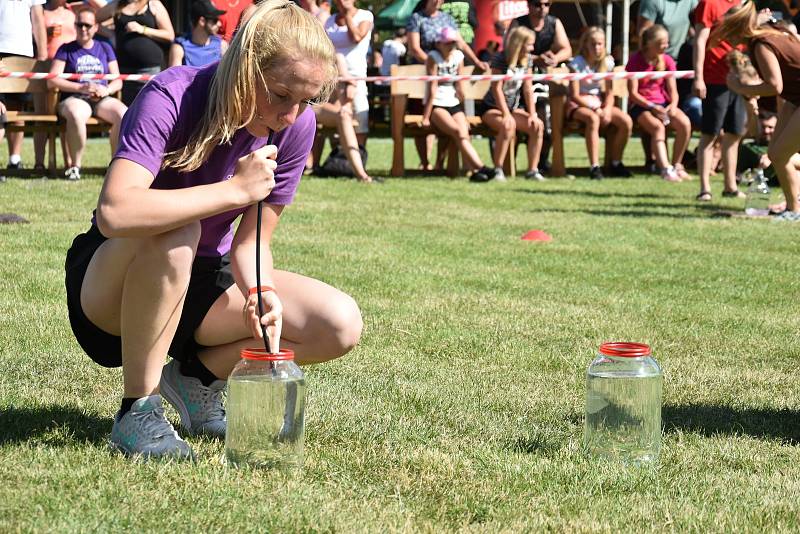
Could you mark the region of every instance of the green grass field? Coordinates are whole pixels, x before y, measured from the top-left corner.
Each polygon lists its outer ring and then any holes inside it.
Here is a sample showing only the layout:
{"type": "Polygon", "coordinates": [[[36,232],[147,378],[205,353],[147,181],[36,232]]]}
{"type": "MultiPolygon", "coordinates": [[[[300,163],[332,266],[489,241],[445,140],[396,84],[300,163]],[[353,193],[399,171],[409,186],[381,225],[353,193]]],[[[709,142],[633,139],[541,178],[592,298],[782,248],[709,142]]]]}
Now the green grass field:
{"type": "MultiPolygon", "coordinates": [[[[360,346],[339,361],[305,369],[310,386],[304,471],[298,476],[223,467],[221,441],[191,438],[200,458],[197,464],[135,463],[109,453],[106,443],[121,390],[121,372],[93,365],[73,340],[66,317],[62,262],[73,237],[87,228],[102,176],[87,176],[80,182],[14,178],[0,185],[0,212],[15,212],[31,224],[0,225],[0,532],[64,531],[343,532],[424,531],[534,532],[539,531],[792,531],[800,529],[800,402],[797,300],[798,232],[793,225],[720,216],[721,211],[743,209],[742,201],[720,200],[721,178],[714,178],[715,203],[696,204],[697,181],[671,185],[653,176],[591,182],[585,178],[479,184],[439,177],[390,179],[383,186],[362,186],[351,180],[305,178],[293,206],[285,211],[273,245],[276,265],[324,280],[352,294],[361,306],[366,327],[360,346]],[[581,450],[585,371],[599,345],[608,339],[648,342],[665,371],[662,457],[654,468],[624,467],[585,457],[581,450]],[[539,228],[554,236],[551,244],[523,242],[521,234],[539,228]]],[[[391,160],[389,141],[370,141],[370,171],[386,175],[391,160]]],[[[90,145],[89,164],[106,164],[108,147],[97,140],[90,145]]],[[[569,165],[585,165],[580,139],[569,139],[569,165]]],[[[641,151],[637,140],[629,149],[631,164],[641,151]]],[[[475,141],[485,156],[486,141],[475,141]]]]}

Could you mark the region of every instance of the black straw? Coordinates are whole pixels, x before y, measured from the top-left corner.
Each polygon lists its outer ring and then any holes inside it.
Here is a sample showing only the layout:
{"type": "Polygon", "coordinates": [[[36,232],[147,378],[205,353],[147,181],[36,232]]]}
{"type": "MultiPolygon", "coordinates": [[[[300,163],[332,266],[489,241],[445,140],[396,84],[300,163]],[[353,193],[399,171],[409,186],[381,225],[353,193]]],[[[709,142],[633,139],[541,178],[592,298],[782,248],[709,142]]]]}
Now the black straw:
{"type": "MultiPolygon", "coordinates": [[[[261,330],[265,349],[267,353],[272,353],[269,340],[265,326],[261,320],[264,314],[261,293],[262,288],[261,283],[260,254],[262,209],[263,199],[257,203],[256,242],[256,269],[258,304],[259,323],[261,330]]],[[[272,144],[273,131],[270,131],[266,145],[272,144]]]]}

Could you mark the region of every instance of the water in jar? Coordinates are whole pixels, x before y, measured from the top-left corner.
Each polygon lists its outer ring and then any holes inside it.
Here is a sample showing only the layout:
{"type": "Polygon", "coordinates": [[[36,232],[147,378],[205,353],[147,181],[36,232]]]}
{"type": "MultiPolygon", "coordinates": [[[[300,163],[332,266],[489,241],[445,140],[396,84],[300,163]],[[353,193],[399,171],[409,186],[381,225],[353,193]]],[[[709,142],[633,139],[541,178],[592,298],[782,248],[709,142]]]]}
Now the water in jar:
{"type": "Polygon", "coordinates": [[[228,384],[227,426],[225,452],[227,461],[235,465],[245,464],[256,467],[287,469],[302,467],[304,452],[304,404],[306,383],[304,379],[286,378],[277,379],[267,376],[230,377],[228,384]]]}
{"type": "Polygon", "coordinates": [[[662,377],[660,373],[643,370],[636,371],[594,372],[590,369],[587,375],[587,388],[585,442],[587,450],[592,454],[634,463],[647,463],[655,461],[659,454],[661,438],[661,405],[662,401],[661,384],[662,377]]]}

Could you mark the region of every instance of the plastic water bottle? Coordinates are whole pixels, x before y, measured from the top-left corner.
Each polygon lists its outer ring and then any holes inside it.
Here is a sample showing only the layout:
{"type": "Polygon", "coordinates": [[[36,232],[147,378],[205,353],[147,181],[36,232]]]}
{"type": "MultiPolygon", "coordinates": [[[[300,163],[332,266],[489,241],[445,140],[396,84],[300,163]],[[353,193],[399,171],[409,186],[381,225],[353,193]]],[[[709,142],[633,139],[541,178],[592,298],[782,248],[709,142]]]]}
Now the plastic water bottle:
{"type": "Polygon", "coordinates": [[[759,168],[755,171],[751,171],[752,181],[748,187],[745,205],[745,213],[749,216],[765,216],[769,215],[769,208],[771,196],[771,192],[763,170],[759,168]]]}
{"type": "Polygon", "coordinates": [[[244,349],[241,353],[242,359],[234,368],[228,380],[227,415],[227,429],[225,443],[225,455],[228,463],[236,466],[245,464],[253,466],[291,470],[302,466],[304,457],[304,420],[306,384],[302,370],[295,364],[293,351],[284,349],[276,353],[269,353],[262,349],[244,349]]]}
{"type": "Polygon", "coordinates": [[[596,357],[588,367],[584,443],[588,454],[636,464],[656,462],[659,454],[661,442],[662,370],[651,354],[649,346],[638,343],[604,343],[600,348],[596,357]]]}

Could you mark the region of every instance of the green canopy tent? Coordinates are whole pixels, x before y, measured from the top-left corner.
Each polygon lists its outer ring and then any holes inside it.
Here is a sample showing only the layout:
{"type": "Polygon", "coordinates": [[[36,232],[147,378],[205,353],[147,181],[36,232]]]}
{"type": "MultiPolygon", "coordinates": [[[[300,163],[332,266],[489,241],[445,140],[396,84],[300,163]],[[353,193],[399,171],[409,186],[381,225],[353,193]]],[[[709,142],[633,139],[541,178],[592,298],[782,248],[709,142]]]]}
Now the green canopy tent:
{"type": "Polygon", "coordinates": [[[392,30],[405,26],[419,0],[395,0],[394,2],[379,12],[375,19],[375,28],[379,30],[392,30]]]}

